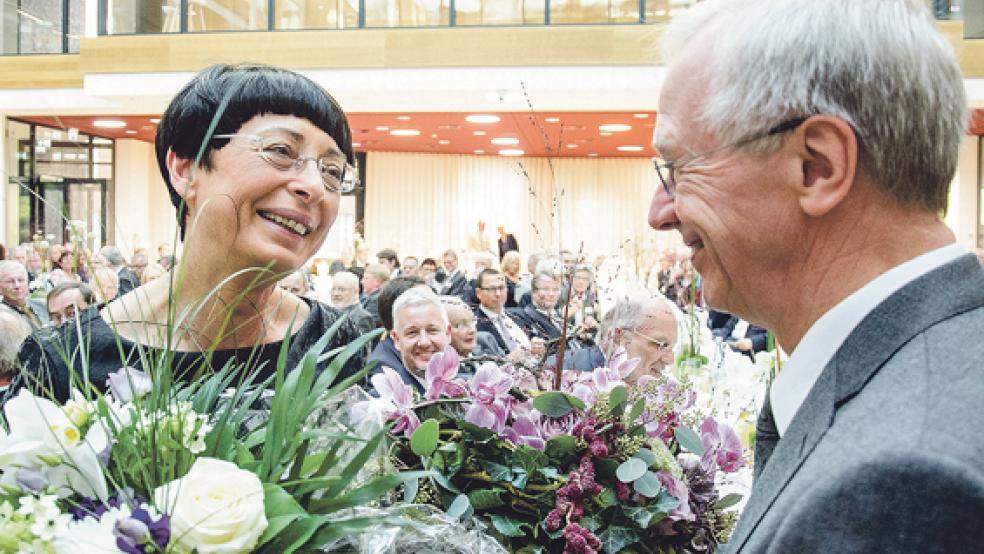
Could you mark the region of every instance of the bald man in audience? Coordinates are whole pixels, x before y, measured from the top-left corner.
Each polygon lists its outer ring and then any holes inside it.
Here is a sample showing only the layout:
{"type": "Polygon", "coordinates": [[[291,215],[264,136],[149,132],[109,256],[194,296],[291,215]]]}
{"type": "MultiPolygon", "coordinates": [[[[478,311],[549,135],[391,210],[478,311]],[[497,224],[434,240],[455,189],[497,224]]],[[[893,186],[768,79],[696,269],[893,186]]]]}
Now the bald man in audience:
{"type": "Polygon", "coordinates": [[[366,332],[376,328],[375,320],[371,314],[359,304],[359,277],[350,271],[341,271],[332,276],[332,285],[330,295],[331,305],[346,314],[357,326],[361,331],[366,332]]]}

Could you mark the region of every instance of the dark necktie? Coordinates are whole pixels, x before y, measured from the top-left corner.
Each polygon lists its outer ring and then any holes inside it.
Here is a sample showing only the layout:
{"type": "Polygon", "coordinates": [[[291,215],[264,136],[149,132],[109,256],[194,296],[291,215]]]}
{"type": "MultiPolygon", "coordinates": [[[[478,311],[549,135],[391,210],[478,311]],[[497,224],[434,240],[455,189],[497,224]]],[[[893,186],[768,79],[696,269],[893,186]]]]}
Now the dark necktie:
{"type": "Polygon", "coordinates": [[[759,476],[764,469],[769,458],[771,456],[780,437],[772,412],[770,398],[767,394],[756,424],[756,438],[754,450],[754,466],[753,479],[757,480],[759,476]]]}

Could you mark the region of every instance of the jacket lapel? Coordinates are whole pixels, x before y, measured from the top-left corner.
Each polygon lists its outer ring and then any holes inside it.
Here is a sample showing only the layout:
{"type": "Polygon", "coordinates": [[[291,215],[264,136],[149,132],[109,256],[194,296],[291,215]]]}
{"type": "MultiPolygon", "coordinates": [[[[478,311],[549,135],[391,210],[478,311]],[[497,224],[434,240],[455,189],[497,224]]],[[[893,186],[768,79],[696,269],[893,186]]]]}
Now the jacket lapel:
{"type": "Polygon", "coordinates": [[[823,371],[791,422],[752,488],[752,494],[729,544],[734,552],[740,551],[765,514],[831,425],[837,408],[852,398],[899,349],[916,335],[942,320],[984,305],[984,273],[976,256],[966,255],[925,274],[894,293],[870,312],[852,332],[823,371]]]}

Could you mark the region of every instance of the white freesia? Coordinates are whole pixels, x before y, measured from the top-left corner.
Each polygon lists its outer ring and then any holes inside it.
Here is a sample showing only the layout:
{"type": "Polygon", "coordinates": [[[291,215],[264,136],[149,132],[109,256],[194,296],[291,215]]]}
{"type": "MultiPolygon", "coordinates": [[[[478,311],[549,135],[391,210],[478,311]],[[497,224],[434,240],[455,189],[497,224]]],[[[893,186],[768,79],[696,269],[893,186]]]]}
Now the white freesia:
{"type": "Polygon", "coordinates": [[[68,523],[66,530],[57,537],[52,544],[55,554],[104,553],[118,553],[122,552],[117,546],[114,528],[117,522],[130,517],[130,508],[124,504],[117,508],[111,508],[99,517],[89,515],[82,519],[68,523]]]}
{"type": "Polygon", "coordinates": [[[200,554],[235,554],[249,552],[254,548],[268,524],[265,513],[263,485],[255,474],[241,469],[232,463],[212,458],[198,458],[186,476],[159,487],[155,492],[156,507],[170,516],[172,546],[177,552],[184,553],[196,551],[200,554]]]}
{"type": "Polygon", "coordinates": [[[49,400],[34,396],[29,390],[21,389],[16,397],[5,403],[4,412],[10,433],[0,438],[0,469],[4,470],[0,478],[0,484],[17,488],[16,469],[23,468],[35,469],[43,474],[52,486],[58,487],[60,495],[67,495],[72,491],[91,498],[108,499],[108,489],[97,455],[108,447],[108,438],[104,426],[97,424],[91,426],[83,438],[79,429],[65,412],[49,400]]]}

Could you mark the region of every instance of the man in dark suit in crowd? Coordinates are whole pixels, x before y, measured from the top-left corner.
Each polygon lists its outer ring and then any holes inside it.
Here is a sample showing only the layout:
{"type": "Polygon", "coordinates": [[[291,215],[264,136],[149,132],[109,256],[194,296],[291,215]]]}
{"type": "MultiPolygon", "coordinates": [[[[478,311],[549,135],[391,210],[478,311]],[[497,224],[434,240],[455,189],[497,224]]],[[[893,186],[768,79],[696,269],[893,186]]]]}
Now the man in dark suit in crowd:
{"type": "Polygon", "coordinates": [[[128,267],[122,254],[118,248],[114,246],[106,246],[101,249],[99,253],[104,257],[110,268],[117,272],[119,282],[117,296],[121,296],[140,286],[140,281],[136,274],[128,267]]]}
{"type": "Polygon", "coordinates": [[[514,361],[523,360],[542,355],[544,348],[544,341],[540,338],[531,340],[514,318],[509,315],[504,308],[507,291],[504,275],[497,269],[485,269],[478,275],[476,290],[480,304],[475,310],[476,323],[478,331],[491,333],[499,348],[506,352],[509,359],[514,361]]]}
{"type": "Polygon", "coordinates": [[[506,232],[504,226],[500,225],[496,228],[499,234],[498,243],[499,259],[501,260],[504,256],[506,252],[513,251],[519,251],[518,243],[514,235],[506,232]]]}
{"type": "Polygon", "coordinates": [[[984,380],[983,375],[984,270],[942,220],[967,123],[967,102],[959,64],[923,1],[712,0],[673,20],[663,35],[663,59],[668,65],[658,104],[661,110],[654,137],[661,183],[651,203],[649,221],[655,229],[678,230],[702,278],[706,303],[771,330],[790,357],[769,389],[756,432],[754,486],[726,551],[747,553],[892,552],[948,553],[981,551],[980,518],[984,511],[984,380]]]}
{"type": "Polygon", "coordinates": [[[714,337],[722,340],[735,351],[743,353],[753,359],[755,353],[769,350],[768,337],[768,330],[743,320],[737,316],[711,309],[708,314],[708,324],[714,337]]]}
{"type": "MultiPolygon", "coordinates": [[[[376,318],[361,306],[359,295],[360,285],[358,276],[348,271],[340,271],[332,277],[330,293],[331,305],[346,314],[349,319],[365,334],[377,327],[376,318]]],[[[377,298],[377,310],[378,308],[378,296],[377,298]]]]}
{"type": "Polygon", "coordinates": [[[29,296],[29,285],[27,269],[18,261],[10,260],[1,260],[0,265],[0,305],[4,305],[22,317],[32,330],[37,330],[48,323],[48,317],[46,307],[43,300],[34,299],[29,296]]]}
{"type": "Polygon", "coordinates": [[[535,274],[531,282],[531,304],[521,308],[514,308],[508,311],[529,336],[543,338],[548,344],[548,350],[555,351],[558,347],[558,340],[562,333],[562,325],[563,317],[557,308],[557,304],[561,291],[560,283],[554,274],[545,272],[535,274]]]}
{"type": "Polygon", "coordinates": [[[457,296],[467,301],[467,294],[469,291],[468,280],[459,267],[459,261],[457,253],[454,250],[450,249],[443,253],[442,260],[446,275],[441,284],[439,294],[457,296]]]}

